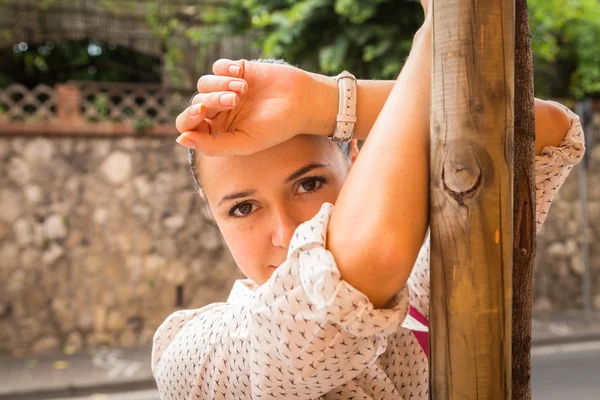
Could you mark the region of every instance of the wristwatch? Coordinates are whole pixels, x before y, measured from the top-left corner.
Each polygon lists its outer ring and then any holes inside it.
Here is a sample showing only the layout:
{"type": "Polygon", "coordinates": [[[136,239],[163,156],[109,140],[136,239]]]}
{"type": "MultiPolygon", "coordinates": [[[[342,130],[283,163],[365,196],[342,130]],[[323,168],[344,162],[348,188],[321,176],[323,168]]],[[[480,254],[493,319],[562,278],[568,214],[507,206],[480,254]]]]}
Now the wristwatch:
{"type": "Polygon", "coordinates": [[[330,138],[332,141],[343,142],[347,142],[352,139],[356,122],[357,85],[355,76],[347,71],[344,71],[336,77],[336,82],[338,83],[339,99],[338,112],[336,120],[336,127],[334,133],[330,138]]]}

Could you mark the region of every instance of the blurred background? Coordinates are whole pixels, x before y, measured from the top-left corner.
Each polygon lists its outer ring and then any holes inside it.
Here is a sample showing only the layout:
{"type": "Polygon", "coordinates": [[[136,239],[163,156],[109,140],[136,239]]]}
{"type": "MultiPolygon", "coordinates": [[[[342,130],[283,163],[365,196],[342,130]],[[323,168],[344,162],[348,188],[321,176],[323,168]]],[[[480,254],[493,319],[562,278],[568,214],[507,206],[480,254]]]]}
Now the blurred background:
{"type": "MultiPolygon", "coordinates": [[[[333,75],[346,68],[361,78],[394,78],[408,54],[414,33],[422,21],[422,11],[417,1],[379,0],[211,0],[0,0],[0,399],[84,398],[157,399],[149,369],[150,344],[156,327],[173,311],[225,300],[234,279],[241,277],[216,228],[203,216],[200,198],[195,194],[183,149],[175,143],[174,120],[193,94],[198,77],[211,71],[212,62],[219,58],[280,57],[307,70],[333,75]]],[[[564,102],[581,116],[586,132],[587,152],[585,160],[573,171],[558,195],[538,239],[534,316],[534,393],[547,400],[561,395],[561,387],[574,398],[598,399],[600,345],[600,246],[595,245],[600,233],[600,4],[596,0],[529,0],[537,97],[564,102]],[[564,382],[564,370],[573,370],[580,381],[564,382]]]]}

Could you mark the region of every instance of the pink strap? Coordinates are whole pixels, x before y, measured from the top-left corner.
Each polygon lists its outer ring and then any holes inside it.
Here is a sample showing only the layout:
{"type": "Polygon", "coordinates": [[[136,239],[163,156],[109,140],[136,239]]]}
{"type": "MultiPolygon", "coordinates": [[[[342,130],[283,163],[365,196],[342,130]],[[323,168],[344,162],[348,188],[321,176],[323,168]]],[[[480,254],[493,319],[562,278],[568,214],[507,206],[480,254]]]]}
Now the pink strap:
{"type": "MultiPolygon", "coordinates": [[[[413,331],[413,334],[422,348],[427,358],[429,355],[428,332],[413,331]]],[[[428,327],[428,321],[417,309],[410,305],[409,315],[416,319],[420,323],[428,327]]]]}

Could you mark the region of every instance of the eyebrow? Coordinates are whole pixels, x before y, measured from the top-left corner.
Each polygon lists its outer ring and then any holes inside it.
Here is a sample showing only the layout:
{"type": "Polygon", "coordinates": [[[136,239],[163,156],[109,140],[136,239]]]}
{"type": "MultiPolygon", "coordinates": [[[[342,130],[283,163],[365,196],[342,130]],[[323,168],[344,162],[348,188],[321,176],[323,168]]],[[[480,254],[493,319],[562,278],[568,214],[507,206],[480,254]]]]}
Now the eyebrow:
{"type": "Polygon", "coordinates": [[[251,196],[255,194],[255,190],[249,190],[247,191],[239,192],[223,196],[217,205],[217,207],[221,205],[223,202],[251,196]]]}
{"type": "Polygon", "coordinates": [[[288,178],[286,178],[284,182],[287,183],[294,180],[311,171],[314,169],[320,168],[324,168],[329,166],[329,164],[319,163],[311,163],[299,169],[295,172],[291,174],[288,178]]]}
{"type": "MultiPolygon", "coordinates": [[[[315,169],[328,167],[330,164],[318,163],[312,163],[300,168],[285,179],[284,183],[288,183],[302,176],[315,169]]],[[[254,190],[245,190],[247,191],[238,192],[223,196],[219,202],[218,201],[217,207],[226,201],[234,200],[254,195],[257,192],[254,190]]]]}

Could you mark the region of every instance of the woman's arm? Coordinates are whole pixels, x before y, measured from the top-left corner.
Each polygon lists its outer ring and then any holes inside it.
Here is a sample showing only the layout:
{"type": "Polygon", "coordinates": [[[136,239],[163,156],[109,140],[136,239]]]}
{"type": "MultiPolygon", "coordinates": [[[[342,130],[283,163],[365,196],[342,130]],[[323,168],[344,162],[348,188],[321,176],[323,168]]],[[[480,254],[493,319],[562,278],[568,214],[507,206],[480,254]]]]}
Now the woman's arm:
{"type": "MultiPolygon", "coordinates": [[[[338,86],[334,78],[314,73],[309,73],[311,80],[311,98],[314,100],[307,103],[312,107],[304,121],[306,125],[300,130],[312,134],[328,136],[332,134],[336,125],[336,117],[338,109],[338,86]]],[[[387,99],[395,86],[396,81],[376,80],[366,80],[358,79],[357,84],[357,95],[356,114],[357,118],[353,137],[360,140],[366,140],[387,99]]],[[[430,71],[421,71],[421,74],[430,74],[430,71]]]]}
{"type": "Polygon", "coordinates": [[[540,157],[543,149],[549,146],[555,147],[559,147],[561,142],[567,133],[571,125],[571,119],[568,110],[564,107],[560,107],[553,103],[535,98],[535,117],[536,121],[535,132],[536,136],[535,143],[535,155],[540,157]]]}
{"type": "MultiPolygon", "coordinates": [[[[203,117],[202,112],[190,117],[189,107],[177,119],[177,127],[184,138],[200,143],[200,151],[224,154],[230,152],[245,153],[268,147],[300,133],[331,135],[335,127],[338,102],[338,89],[334,78],[308,72],[286,65],[220,59],[212,66],[216,75],[204,75],[199,79],[197,88],[199,93],[193,100],[194,106],[201,102],[206,110],[206,117],[211,119],[211,135],[202,134],[208,127],[202,125],[203,117]],[[212,137],[233,128],[244,133],[240,138],[251,137],[256,143],[247,146],[252,147],[247,152],[243,148],[245,143],[238,143],[229,135],[218,135],[224,140],[220,143],[212,137]],[[224,96],[233,96],[233,101],[225,105],[224,96]],[[236,68],[234,73],[230,72],[231,67],[236,68]]],[[[376,80],[357,80],[357,118],[354,137],[362,140],[366,139],[396,82],[376,80]]],[[[536,123],[535,155],[539,156],[545,147],[559,145],[569,126],[569,119],[566,110],[549,102],[535,99],[536,123]]],[[[417,79],[429,78],[430,70],[421,70],[417,79]]],[[[189,143],[193,148],[196,143],[189,143]]]]}
{"type": "MultiPolygon", "coordinates": [[[[318,74],[311,73],[311,91],[316,94],[312,97],[319,100],[312,103],[313,111],[307,114],[312,118],[306,118],[306,126],[303,130],[314,134],[325,135],[330,134],[335,129],[338,97],[338,89],[334,78],[328,77],[318,74]]],[[[364,141],[368,136],[385,102],[395,85],[396,81],[370,80],[357,80],[357,119],[354,137],[364,141]]],[[[536,128],[535,155],[539,156],[544,148],[548,146],[558,147],[570,127],[570,119],[565,109],[554,104],[535,98],[535,106],[536,128]]],[[[420,73],[420,80],[431,72],[423,69],[420,73]]]]}
{"type": "Polygon", "coordinates": [[[376,307],[383,307],[406,283],[424,239],[428,223],[429,155],[429,122],[431,74],[422,74],[431,69],[431,23],[428,19],[415,37],[413,47],[405,65],[350,173],[337,200],[329,225],[327,247],[332,252],[344,280],[365,294],[376,307]]]}

